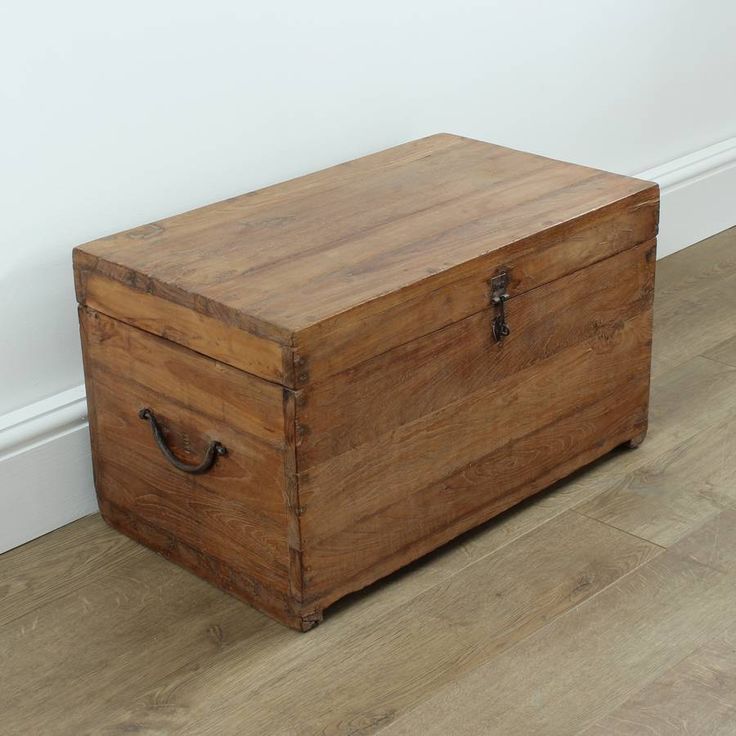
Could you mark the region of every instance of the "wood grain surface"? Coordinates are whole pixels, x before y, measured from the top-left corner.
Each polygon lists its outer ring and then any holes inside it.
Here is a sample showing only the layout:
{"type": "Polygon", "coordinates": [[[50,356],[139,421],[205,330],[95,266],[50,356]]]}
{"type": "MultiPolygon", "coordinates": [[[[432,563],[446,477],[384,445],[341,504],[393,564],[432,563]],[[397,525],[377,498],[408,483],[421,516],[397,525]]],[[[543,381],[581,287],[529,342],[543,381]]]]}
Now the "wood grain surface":
{"type": "Polygon", "coordinates": [[[554,483],[635,435],[642,427],[631,414],[630,403],[641,405],[647,398],[647,382],[637,381],[619,387],[619,392],[526,435],[513,443],[512,451],[505,445],[437,482],[389,502],[375,513],[369,513],[323,539],[313,540],[307,533],[303,553],[305,572],[305,598],[326,605],[350,591],[357,590],[396,569],[397,561],[414,559],[554,483]],[[601,434],[607,438],[601,443],[591,442],[590,438],[601,434]]]}
{"type": "MultiPolygon", "coordinates": [[[[731,573],[722,573],[668,550],[650,562],[615,582],[607,589],[551,622],[547,627],[433,694],[425,702],[384,730],[386,736],[423,733],[428,735],[453,733],[458,736],[487,733],[523,736],[534,734],[568,736],[615,708],[635,690],[646,686],[660,671],[665,671],[723,630],[730,622],[724,618],[724,600],[731,600],[736,591],[736,577],[731,573]]],[[[701,531],[705,540],[712,537],[712,528],[701,531]]]]}
{"type": "Polygon", "coordinates": [[[300,394],[296,419],[303,436],[297,447],[304,599],[320,608],[394,570],[596,458],[621,443],[646,432],[654,268],[651,241],[509,300],[507,307],[515,332],[503,344],[493,343],[487,329],[492,317],[486,312],[384,354],[300,394]]]}
{"type": "Polygon", "coordinates": [[[736,727],[736,630],[731,629],[697,648],[694,652],[665,672],[626,701],[614,711],[586,730],[583,736],[692,736],[696,734],[711,736],[732,736],[736,727]]]}
{"type": "Polygon", "coordinates": [[[237,595],[291,621],[295,620],[291,602],[291,567],[301,561],[290,553],[290,546],[300,547],[291,537],[289,516],[295,513],[287,502],[285,465],[293,449],[293,434],[286,426],[282,388],[83,307],[80,314],[94,451],[95,482],[102,513],[111,524],[237,595]],[[142,407],[150,407],[161,424],[167,444],[180,460],[196,465],[213,439],[222,443],[228,451],[206,475],[187,475],[169,465],[154,442],[150,426],[137,415],[142,407]]]}
{"type": "Polygon", "coordinates": [[[76,248],[74,258],[89,396],[96,485],[104,517],[118,529],[302,630],[320,621],[325,606],[395,570],[624,443],[639,443],[646,434],[659,194],[656,185],[460,137],[441,135],[76,248]],[[166,464],[137,413],[148,406],[163,427],[164,440],[175,456],[194,466],[216,439],[228,449],[211,472],[193,478],[166,464]],[[506,273],[511,334],[504,342],[494,340],[491,278],[506,273]]]}
{"type": "Polygon", "coordinates": [[[507,305],[508,317],[514,337],[498,344],[491,339],[490,326],[493,315],[488,308],[446,327],[365,361],[360,365],[302,390],[299,401],[298,420],[305,430],[299,448],[299,464],[302,471],[342,453],[373,441],[384,433],[491,386],[501,385],[508,377],[517,375],[569,348],[598,336],[611,335],[617,323],[649,310],[654,288],[654,264],[650,256],[655,243],[649,241],[611,258],[534,289],[510,300],[507,305]]]}
{"type": "Polygon", "coordinates": [[[736,250],[733,246],[733,235],[730,230],[709,239],[707,258],[698,248],[686,248],[677,259],[663,259],[659,273],[666,286],[658,290],[655,309],[659,322],[653,357],[653,374],[658,375],[696,355],[707,355],[719,345],[733,337],[734,313],[736,309],[736,250]]]}
{"type": "Polygon", "coordinates": [[[126,285],[97,273],[91,273],[84,276],[84,303],[87,307],[159,336],[257,376],[284,384],[294,383],[292,350],[284,344],[231,326],[211,316],[194,311],[160,296],[131,290],[126,285]]]}
{"type": "Polygon", "coordinates": [[[736,336],[717,344],[716,346],[704,353],[704,356],[711,359],[736,368],[736,336]]]}
{"type": "MultiPolygon", "coordinates": [[[[678,322],[700,300],[702,283],[729,276],[729,248],[736,248],[734,231],[660,261],[654,305],[671,300],[670,306],[655,312],[655,355],[666,359],[653,381],[649,436],[638,451],[619,450],[372,587],[337,604],[322,625],[303,636],[292,631],[110,530],[96,517],[87,518],[0,556],[0,713],[0,732],[58,734],[180,734],[308,736],[330,734],[463,734],[563,736],[733,734],[736,730],[733,708],[733,612],[736,602],[736,519],[730,505],[719,502],[712,517],[696,515],[659,545],[582,515],[574,508],[615,487],[633,499],[646,493],[648,475],[654,479],[648,494],[662,504],[632,504],[641,519],[627,518],[640,531],[657,530],[669,489],[660,472],[677,484],[673,463],[689,476],[716,479],[734,472],[736,458],[716,431],[735,419],[736,373],[728,358],[736,337],[736,310],[722,317],[723,333],[695,347],[713,358],[685,349],[696,321],[678,322]],[[700,444],[709,438],[725,449],[717,458],[700,444]]],[[[673,493],[682,499],[683,483],[673,493]]]]}
{"type": "MultiPolygon", "coordinates": [[[[583,732],[585,736],[637,736],[642,733],[657,736],[682,736],[696,734],[712,736],[726,736],[736,731],[736,627],[729,621],[727,627],[722,633],[695,648],[688,656],[662,672],[651,682],[633,694],[620,705],[583,732]]],[[[688,535],[670,549],[679,556],[720,571],[731,578],[736,574],[736,512],[728,510],[719,514],[698,530],[688,535]]]]}
{"type": "MultiPolygon", "coordinates": [[[[316,732],[329,725],[329,731],[348,733],[358,724],[385,723],[395,711],[415,705],[427,690],[449,681],[544,626],[546,621],[595,595],[620,576],[659,554],[657,547],[570,512],[520,538],[464,569],[464,577],[451,577],[445,585],[431,587],[401,607],[370,618],[361,627],[341,626],[337,639],[316,641],[308,635],[295,640],[292,632],[274,638],[274,628],[255,623],[247,611],[241,623],[233,619],[231,606],[217,617],[223,643],[210,642],[211,664],[230,665],[230,672],[205,666],[206,626],[212,626],[212,594],[197,593],[198,611],[187,593],[198,586],[186,584],[173,611],[166,612],[158,605],[144,615],[145,592],[156,586],[172,591],[181,583],[181,574],[170,581],[144,567],[137,573],[122,569],[110,583],[121,586],[126,573],[148,581],[144,589],[126,594],[121,603],[123,615],[140,617],[139,638],[147,629],[157,631],[175,614],[171,631],[147,653],[160,660],[173,679],[163,692],[156,667],[136,674],[130,663],[120,662],[117,688],[107,702],[112,712],[125,703],[132,710],[116,712],[121,727],[138,722],[150,731],[173,729],[198,733],[203,719],[216,731],[222,718],[236,724],[241,734],[316,732]],[[219,684],[217,695],[195,709],[177,707],[195,697],[203,682],[219,684]],[[294,681],[306,679],[321,695],[308,702],[293,700],[294,681]],[[551,540],[568,535],[568,543],[553,556],[545,554],[551,540]],[[238,678],[246,673],[254,678],[244,692],[238,678]],[[530,572],[527,560],[539,558],[541,562],[530,572]],[[120,687],[128,691],[121,699],[120,687]]],[[[93,729],[96,706],[72,695],[75,708],[67,723],[79,733],[93,729]]],[[[68,615],[83,615],[81,623],[94,617],[102,589],[99,583],[86,593],[88,612],[82,614],[74,596],[65,598],[68,615]]],[[[42,619],[36,625],[39,646],[59,635],[60,619],[42,619]]],[[[81,673],[112,648],[108,645],[80,658],[73,667],[81,673]]],[[[104,637],[102,623],[90,623],[88,636],[97,641],[104,637]]],[[[27,664],[39,663],[39,682],[48,670],[39,651],[27,664]]],[[[14,622],[16,634],[35,619],[28,617],[14,622]]],[[[47,705],[48,709],[68,707],[59,695],[47,705]]],[[[112,639],[134,633],[124,628],[113,633],[112,639]]],[[[100,685],[111,684],[110,674],[103,673],[100,685]]]]}
{"type": "Polygon", "coordinates": [[[656,236],[659,195],[655,184],[442,133],[288,182],[95,241],[74,250],[78,302],[155,332],[184,335],[194,349],[240,366],[263,377],[279,379],[292,388],[344,370],[368,358],[481,310],[488,304],[487,278],[502,265],[512,268],[511,293],[519,294],[656,236]],[[253,358],[243,359],[238,347],[253,347],[253,358]],[[440,288],[447,291],[440,303],[434,296],[440,288]],[[110,289],[110,280],[122,286],[110,289]]]}
{"type": "Polygon", "coordinates": [[[736,508],[736,469],[723,459],[736,454],[736,419],[732,417],[723,422],[710,427],[708,433],[701,433],[657,457],[654,461],[622,477],[617,484],[577,508],[580,512],[616,527],[666,546],[674,543],[699,520],[705,521],[724,508],[736,508]],[[690,459],[696,455],[700,461],[694,465],[690,459]]]}

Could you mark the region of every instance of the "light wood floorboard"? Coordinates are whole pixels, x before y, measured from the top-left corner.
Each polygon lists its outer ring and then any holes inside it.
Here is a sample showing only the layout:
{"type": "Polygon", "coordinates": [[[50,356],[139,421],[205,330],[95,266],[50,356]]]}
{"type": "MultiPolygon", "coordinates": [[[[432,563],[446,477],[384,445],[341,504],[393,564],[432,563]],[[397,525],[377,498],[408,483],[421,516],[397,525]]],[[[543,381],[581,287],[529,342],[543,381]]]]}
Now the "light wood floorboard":
{"type": "Polygon", "coordinates": [[[293,633],[106,527],[97,516],[88,517],[0,557],[0,734],[96,734],[333,735],[481,734],[485,735],[736,734],[736,631],[732,623],[736,602],[736,228],[659,262],[655,306],[654,373],[649,437],[637,451],[618,450],[551,489],[400,572],[328,610],[323,624],[305,635],[293,633]]]}
{"type": "MultiPolygon", "coordinates": [[[[710,639],[722,632],[729,622],[725,604],[736,596],[736,572],[715,570],[672,548],[556,619],[521,642],[431,695],[420,705],[382,731],[382,736],[415,734],[463,736],[481,734],[570,736],[606,714],[710,639]]],[[[701,545],[709,545],[714,532],[710,525],[698,530],[701,545]]],[[[733,556],[733,549],[723,554],[733,556]]]]}
{"type": "Polygon", "coordinates": [[[736,719],[736,629],[732,629],[699,647],[690,655],[646,686],[611,713],[584,731],[584,736],[732,736],[736,719]]]}

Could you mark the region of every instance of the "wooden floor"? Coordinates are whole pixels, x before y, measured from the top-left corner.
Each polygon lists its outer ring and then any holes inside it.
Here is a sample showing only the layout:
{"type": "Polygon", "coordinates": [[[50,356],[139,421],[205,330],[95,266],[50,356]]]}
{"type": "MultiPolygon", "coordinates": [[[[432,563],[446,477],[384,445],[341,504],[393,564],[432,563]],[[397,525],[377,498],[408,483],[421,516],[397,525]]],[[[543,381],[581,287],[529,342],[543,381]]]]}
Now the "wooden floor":
{"type": "Polygon", "coordinates": [[[639,450],[620,450],[551,490],[364,592],[328,610],[324,624],[306,634],[291,632],[104,526],[98,516],[88,517],[0,557],[0,734],[99,734],[330,735],[549,736],[736,735],[736,228],[668,258],[658,263],[652,409],[649,438],[639,450]]]}

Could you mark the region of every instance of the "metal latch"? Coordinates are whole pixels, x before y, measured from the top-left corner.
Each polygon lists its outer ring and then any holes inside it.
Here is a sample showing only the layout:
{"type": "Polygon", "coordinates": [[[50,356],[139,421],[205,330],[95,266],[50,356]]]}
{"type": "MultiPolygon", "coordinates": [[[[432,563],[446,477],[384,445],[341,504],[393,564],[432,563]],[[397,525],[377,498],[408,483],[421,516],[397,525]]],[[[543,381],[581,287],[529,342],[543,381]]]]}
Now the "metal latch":
{"type": "Polygon", "coordinates": [[[511,330],[506,320],[505,303],[509,298],[507,291],[509,280],[509,276],[508,271],[502,271],[490,280],[491,294],[491,304],[495,307],[496,311],[492,324],[493,337],[497,342],[501,342],[506,337],[510,335],[511,330]]]}

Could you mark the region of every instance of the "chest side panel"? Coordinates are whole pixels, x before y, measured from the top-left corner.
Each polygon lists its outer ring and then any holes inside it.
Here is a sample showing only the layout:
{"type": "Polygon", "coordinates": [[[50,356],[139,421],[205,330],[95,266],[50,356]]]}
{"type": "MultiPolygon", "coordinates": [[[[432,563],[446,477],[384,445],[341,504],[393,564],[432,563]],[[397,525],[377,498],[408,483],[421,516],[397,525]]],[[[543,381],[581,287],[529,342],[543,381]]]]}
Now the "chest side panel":
{"type": "Polygon", "coordinates": [[[298,429],[302,437],[298,457],[306,600],[330,601],[383,575],[500,511],[645,430],[647,419],[655,242],[650,241],[509,299],[506,310],[513,333],[501,343],[491,336],[490,308],[304,389],[298,411],[298,429]]]}
{"type": "MultiPolygon", "coordinates": [[[[142,278],[134,284],[118,280],[116,276],[121,278],[120,269],[112,264],[101,263],[78,251],[75,255],[75,276],[78,302],[90,308],[145,331],[162,337],[264,379],[290,386],[293,382],[293,359],[288,337],[259,334],[258,329],[249,322],[223,320],[216,310],[210,314],[171,300],[156,287],[142,278]]],[[[194,304],[198,300],[190,294],[188,300],[194,304]]]]}
{"type": "Polygon", "coordinates": [[[293,614],[290,601],[300,595],[294,575],[292,549],[299,550],[298,531],[293,523],[293,436],[288,430],[284,389],[84,307],[79,309],[89,403],[96,489],[103,515],[116,527],[219,585],[283,619],[293,614]],[[195,476],[175,468],[156,445],[150,424],[138,415],[142,408],[150,408],[160,426],[164,442],[177,459],[192,466],[202,459],[213,439],[228,448],[208,472],[195,476]]]}

